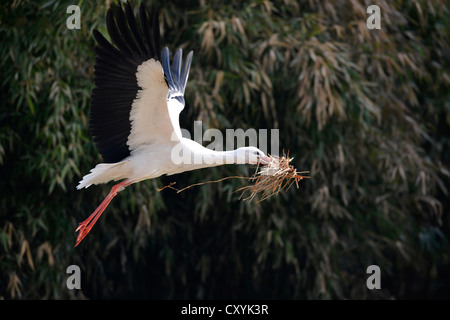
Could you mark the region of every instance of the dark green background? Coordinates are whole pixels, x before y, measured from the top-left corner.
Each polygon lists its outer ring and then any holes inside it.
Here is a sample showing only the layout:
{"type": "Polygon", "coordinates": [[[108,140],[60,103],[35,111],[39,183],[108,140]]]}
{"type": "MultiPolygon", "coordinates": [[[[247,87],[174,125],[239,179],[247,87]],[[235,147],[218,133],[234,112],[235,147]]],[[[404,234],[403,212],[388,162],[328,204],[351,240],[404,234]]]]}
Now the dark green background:
{"type": "Polygon", "coordinates": [[[260,203],[240,201],[234,190],[249,184],[243,180],[232,180],[192,188],[179,194],[169,188],[159,193],[156,189],[175,181],[177,187],[237,175],[251,175],[254,169],[244,165],[218,167],[147,181],[131,186],[117,196],[82,245],[74,249],[75,227],[97,207],[112,184],[76,191],[77,181],[101,160],[88,130],[90,95],[93,87],[94,49],[93,28],[106,34],[105,19],[107,4],[90,1],[23,1],[3,1],[0,7],[1,104],[0,123],[0,299],[169,298],[357,299],[450,298],[450,267],[449,252],[450,69],[449,6],[445,0],[389,1],[330,0],[320,1],[229,1],[227,5],[212,5],[205,1],[156,1],[146,5],[159,10],[163,43],[173,51],[178,47],[195,51],[186,96],[187,105],[181,116],[181,127],[192,130],[194,120],[202,120],[205,128],[280,129],[280,146],[294,156],[293,164],[298,170],[311,170],[311,179],[272,199],[260,203]],[[73,264],[81,266],[82,290],[66,289],[66,268],[73,264]],[[366,268],[373,263],[381,267],[381,290],[368,291],[366,268]],[[378,4],[381,9],[381,30],[366,29],[367,5],[378,4]],[[81,7],[81,30],[68,30],[66,7],[74,3],[81,7]]]}

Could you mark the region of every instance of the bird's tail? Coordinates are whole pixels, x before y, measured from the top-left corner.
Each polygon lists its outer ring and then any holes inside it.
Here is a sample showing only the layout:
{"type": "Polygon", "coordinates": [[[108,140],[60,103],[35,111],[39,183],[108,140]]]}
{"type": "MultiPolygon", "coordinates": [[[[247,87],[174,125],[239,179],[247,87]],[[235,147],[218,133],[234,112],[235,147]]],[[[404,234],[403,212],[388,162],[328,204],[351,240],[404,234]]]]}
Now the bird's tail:
{"type": "Polygon", "coordinates": [[[127,177],[126,166],[126,161],[115,163],[102,163],[98,164],[95,168],[91,169],[90,173],[84,176],[82,180],[78,183],[77,189],[87,188],[93,184],[99,184],[106,183],[112,180],[116,181],[117,180],[125,179],[127,177]]]}

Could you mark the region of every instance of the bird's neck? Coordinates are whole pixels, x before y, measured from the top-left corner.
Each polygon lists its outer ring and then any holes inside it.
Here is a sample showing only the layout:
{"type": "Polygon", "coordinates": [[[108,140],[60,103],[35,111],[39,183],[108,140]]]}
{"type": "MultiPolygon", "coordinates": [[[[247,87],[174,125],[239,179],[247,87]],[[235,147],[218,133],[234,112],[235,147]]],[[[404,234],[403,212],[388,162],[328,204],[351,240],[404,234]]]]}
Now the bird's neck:
{"type": "MultiPolygon", "coordinates": [[[[200,144],[192,140],[186,138],[182,138],[182,145],[181,145],[184,150],[181,154],[183,159],[182,163],[183,163],[189,166],[187,167],[200,168],[210,167],[228,164],[235,164],[244,163],[237,155],[237,150],[225,151],[218,151],[209,149],[204,147],[200,144]]],[[[177,157],[179,154],[178,149],[174,153],[177,157]]]]}
{"type": "Polygon", "coordinates": [[[217,165],[234,164],[238,163],[238,159],[236,154],[236,150],[226,151],[217,151],[205,148],[207,151],[203,155],[203,160],[206,165],[211,163],[211,166],[217,165]]]}

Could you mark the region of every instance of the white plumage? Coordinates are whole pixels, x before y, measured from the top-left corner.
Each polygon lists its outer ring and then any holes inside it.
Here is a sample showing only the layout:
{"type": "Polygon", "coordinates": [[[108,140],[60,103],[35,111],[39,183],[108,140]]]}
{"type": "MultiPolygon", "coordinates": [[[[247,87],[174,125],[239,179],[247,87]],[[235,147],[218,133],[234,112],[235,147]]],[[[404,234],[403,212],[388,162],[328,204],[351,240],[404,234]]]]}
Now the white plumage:
{"type": "Polygon", "coordinates": [[[79,189],[112,181],[124,180],[113,186],[109,194],[89,218],[81,223],[75,231],[79,232],[76,242],[76,247],[87,234],[115,195],[129,185],[144,180],[201,168],[234,163],[265,163],[270,160],[263,152],[254,147],[245,147],[230,151],[217,151],[208,149],[196,142],[182,137],[179,122],[179,115],[184,107],[184,94],[193,53],[188,53],[182,69],[182,50],[178,49],[174,56],[171,68],[168,49],[159,50],[159,25],[156,13],[153,19],[153,29],[151,34],[144,5],[140,7],[140,29],[128,3],[124,14],[121,7],[114,6],[109,9],[107,15],[108,31],[116,47],[112,46],[99,32],[93,30],[98,43],[95,71],[95,87],[92,97],[90,128],[97,146],[105,161],[99,164],[84,176],[77,187],[79,189]]]}

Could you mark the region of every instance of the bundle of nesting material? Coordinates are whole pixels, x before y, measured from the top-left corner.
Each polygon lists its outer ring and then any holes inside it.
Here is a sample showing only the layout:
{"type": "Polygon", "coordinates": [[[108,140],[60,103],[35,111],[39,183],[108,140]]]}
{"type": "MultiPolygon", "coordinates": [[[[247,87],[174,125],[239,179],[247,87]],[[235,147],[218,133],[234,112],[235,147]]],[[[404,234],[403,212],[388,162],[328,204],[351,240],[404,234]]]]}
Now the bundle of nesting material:
{"type": "Polygon", "coordinates": [[[259,192],[261,197],[258,202],[265,200],[274,195],[278,195],[283,190],[288,190],[295,182],[297,189],[299,186],[298,181],[311,177],[302,175],[310,172],[308,171],[299,172],[289,163],[294,159],[283,153],[283,156],[279,157],[280,156],[269,155],[271,161],[267,164],[259,168],[259,169],[250,179],[256,182],[252,185],[246,186],[237,190],[238,191],[243,191],[241,199],[247,191],[250,193],[244,200],[252,201],[259,192]]]}

